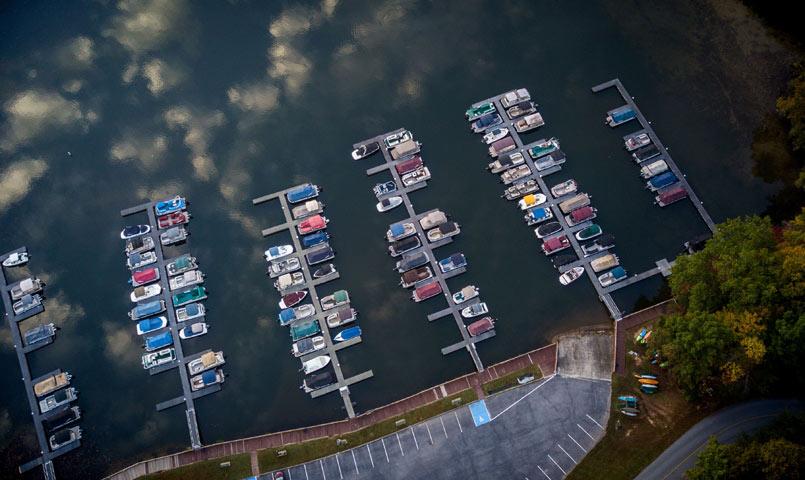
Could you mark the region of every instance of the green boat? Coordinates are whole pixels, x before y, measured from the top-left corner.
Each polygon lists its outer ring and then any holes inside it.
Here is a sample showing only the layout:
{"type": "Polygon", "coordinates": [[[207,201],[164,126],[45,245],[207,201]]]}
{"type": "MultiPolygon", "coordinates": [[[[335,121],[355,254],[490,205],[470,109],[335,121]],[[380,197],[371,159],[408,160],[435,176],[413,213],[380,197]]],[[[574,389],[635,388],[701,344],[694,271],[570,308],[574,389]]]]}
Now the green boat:
{"type": "Polygon", "coordinates": [[[313,319],[308,321],[295,323],[291,325],[290,332],[291,337],[294,342],[313,335],[320,332],[320,326],[317,320],[313,319]]]}
{"type": "Polygon", "coordinates": [[[536,159],[558,150],[560,146],[559,141],[555,138],[551,138],[547,140],[541,140],[533,147],[528,150],[529,155],[534,159],[536,159]]]}
{"type": "Polygon", "coordinates": [[[583,241],[588,240],[600,236],[602,233],[602,228],[596,224],[592,224],[587,227],[575,233],[576,240],[583,241]]]}
{"type": "Polygon", "coordinates": [[[482,116],[493,112],[497,110],[492,102],[484,104],[477,107],[471,108],[466,110],[465,114],[468,121],[472,121],[482,116]]]}
{"type": "Polygon", "coordinates": [[[173,295],[172,299],[174,307],[178,307],[183,305],[201,300],[208,298],[207,297],[206,289],[201,286],[197,286],[193,288],[184,292],[178,293],[173,295]]]}

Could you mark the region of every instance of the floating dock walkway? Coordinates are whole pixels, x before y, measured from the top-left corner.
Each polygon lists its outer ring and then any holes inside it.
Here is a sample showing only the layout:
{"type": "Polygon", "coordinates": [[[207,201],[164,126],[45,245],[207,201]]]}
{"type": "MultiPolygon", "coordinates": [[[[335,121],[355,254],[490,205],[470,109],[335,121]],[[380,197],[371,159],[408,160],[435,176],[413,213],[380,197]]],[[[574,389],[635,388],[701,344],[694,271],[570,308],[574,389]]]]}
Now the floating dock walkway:
{"type": "Polygon", "coordinates": [[[446,355],[465,348],[470,355],[477,371],[482,372],[485,368],[474,344],[495,336],[495,329],[474,337],[469,334],[460,313],[461,309],[473,303],[471,302],[458,306],[453,302],[452,294],[445,280],[465,272],[467,267],[462,267],[445,274],[441,272],[433,250],[452,242],[452,236],[431,244],[420,224],[419,220],[436,209],[430,210],[421,214],[416,214],[408,193],[427,187],[427,182],[423,181],[409,187],[404,187],[401,177],[394,166],[398,163],[407,159],[394,160],[383,142],[387,136],[404,131],[404,127],[394,130],[357,143],[352,147],[357,149],[360,145],[372,142],[378,142],[384,159],[384,163],[366,170],[367,177],[389,170],[399,190],[380,197],[397,195],[401,196],[409,217],[401,222],[412,222],[421,241],[422,246],[408,253],[423,251],[428,253],[430,260],[430,265],[434,273],[434,279],[440,283],[443,294],[448,304],[447,308],[429,315],[427,320],[431,321],[452,315],[462,336],[461,342],[442,348],[442,354],[446,355]]]}
{"type": "MultiPolygon", "coordinates": [[[[186,420],[192,448],[195,450],[203,447],[199,431],[194,400],[201,397],[221,390],[221,384],[215,384],[194,392],[191,387],[189,374],[186,365],[193,357],[186,357],[179,336],[179,331],[186,325],[179,326],[175,313],[172,298],[173,294],[196,287],[194,286],[182,289],[176,292],[171,292],[166,267],[173,259],[165,259],[162,245],[160,241],[157,220],[154,208],[157,202],[149,202],[120,211],[122,217],[146,212],[151,231],[148,235],[151,235],[154,240],[157,262],[151,265],[160,270],[160,283],[167,308],[165,314],[168,320],[168,327],[172,333],[176,358],[174,362],[153,368],[149,373],[153,375],[178,367],[182,389],[182,395],[166,401],[161,402],[156,405],[156,411],[162,411],[185,403],[186,420]]],[[[188,325],[194,323],[188,321],[188,325]]]]}
{"type": "MultiPolygon", "coordinates": [[[[315,315],[304,320],[314,319],[319,323],[320,329],[326,345],[324,349],[313,352],[299,358],[302,362],[323,354],[329,354],[336,377],[336,382],[327,386],[310,392],[311,397],[316,398],[339,390],[349,419],[356,416],[350,395],[349,386],[372,377],[374,372],[370,370],[351,377],[344,376],[337,354],[338,351],[361,342],[361,336],[356,337],[344,342],[333,343],[329,328],[325,319],[327,315],[334,313],[337,309],[323,311],[320,302],[320,298],[316,290],[317,286],[341,277],[337,271],[319,279],[314,279],[304,255],[312,249],[303,249],[295,227],[305,219],[294,219],[286,195],[290,191],[306,185],[302,184],[253,199],[253,205],[258,205],[275,200],[279,200],[285,220],[282,224],[262,230],[262,236],[267,237],[285,231],[289,232],[294,248],[294,253],[283,258],[298,257],[306,282],[282,292],[281,295],[294,291],[307,289],[309,297],[316,311],[315,315]]],[[[349,307],[349,304],[338,306],[339,309],[349,307]]]]}
{"type": "MultiPolygon", "coordinates": [[[[56,480],[56,478],[52,460],[77,448],[81,445],[80,439],[52,452],[48,442],[48,437],[42,424],[43,420],[51,417],[69,408],[69,403],[44,414],[40,414],[38,400],[34,392],[33,386],[41,377],[32,380],[27,354],[53,342],[53,337],[39,345],[25,347],[20,330],[20,322],[43,312],[45,308],[41,305],[20,315],[14,315],[10,292],[14,285],[8,285],[4,267],[0,266],[0,293],[4,306],[4,312],[10,328],[12,340],[22,375],[22,380],[34,424],[37,441],[40,449],[40,456],[20,466],[19,471],[23,473],[41,465],[43,469],[44,479],[49,480],[56,480]]],[[[24,246],[0,255],[0,263],[14,253],[24,253],[28,251],[24,246]]],[[[61,373],[60,369],[50,373],[61,373]]]]}

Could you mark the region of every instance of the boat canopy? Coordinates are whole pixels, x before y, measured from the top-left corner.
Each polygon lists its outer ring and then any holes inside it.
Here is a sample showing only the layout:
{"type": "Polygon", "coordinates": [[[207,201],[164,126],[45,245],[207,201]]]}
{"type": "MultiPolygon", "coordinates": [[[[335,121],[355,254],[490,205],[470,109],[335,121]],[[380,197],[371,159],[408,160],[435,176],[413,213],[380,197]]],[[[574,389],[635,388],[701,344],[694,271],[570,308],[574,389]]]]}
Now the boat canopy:
{"type": "Polygon", "coordinates": [[[594,209],[590,206],[586,206],[575,210],[571,212],[571,217],[574,222],[579,222],[592,217],[594,213],[594,209]]]}
{"type": "Polygon", "coordinates": [[[562,236],[553,237],[546,240],[545,239],[544,246],[547,248],[552,250],[561,247],[567,240],[566,236],[562,235],[562,236]]]}
{"type": "Polygon", "coordinates": [[[548,217],[548,209],[543,207],[529,209],[528,213],[529,217],[534,220],[540,220],[548,217]]]}
{"type": "Polygon", "coordinates": [[[392,236],[396,237],[405,233],[405,227],[403,223],[395,223],[390,226],[390,230],[392,234],[392,236]]]}
{"type": "Polygon", "coordinates": [[[171,331],[166,331],[166,332],[146,338],[146,347],[148,350],[152,350],[170,345],[173,343],[173,337],[171,331]]]}
{"type": "Polygon", "coordinates": [[[613,120],[617,122],[621,122],[635,117],[635,113],[630,106],[624,105],[608,112],[609,116],[611,116],[613,120]]]}
{"type": "Polygon", "coordinates": [[[329,239],[329,234],[325,230],[321,230],[312,234],[304,236],[301,239],[302,245],[306,248],[323,242],[329,239]]]}
{"type": "Polygon", "coordinates": [[[295,203],[310,198],[318,194],[317,187],[311,184],[306,184],[287,192],[286,196],[289,202],[295,203]]]}
{"type": "Polygon", "coordinates": [[[672,171],[668,171],[654,177],[649,181],[650,185],[656,188],[661,188],[672,184],[677,182],[679,178],[677,178],[672,171]]]}
{"type": "Polygon", "coordinates": [[[440,283],[438,281],[434,281],[423,286],[419,287],[415,290],[415,295],[420,298],[424,298],[432,296],[442,292],[442,288],[440,283]]]}
{"type": "Polygon", "coordinates": [[[423,161],[420,155],[417,155],[412,158],[408,160],[402,162],[396,165],[395,168],[397,170],[398,174],[402,175],[414,171],[423,166],[423,161]]]}

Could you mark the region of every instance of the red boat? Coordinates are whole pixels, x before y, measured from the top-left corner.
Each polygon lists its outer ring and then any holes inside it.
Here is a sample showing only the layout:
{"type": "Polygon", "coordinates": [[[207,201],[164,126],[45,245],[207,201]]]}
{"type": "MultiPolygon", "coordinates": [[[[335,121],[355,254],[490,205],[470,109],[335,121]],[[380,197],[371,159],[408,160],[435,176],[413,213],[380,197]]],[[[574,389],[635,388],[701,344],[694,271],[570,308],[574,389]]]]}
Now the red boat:
{"type": "Polygon", "coordinates": [[[133,272],[131,279],[131,284],[136,287],[137,286],[148,284],[160,279],[158,268],[150,268],[142,270],[133,272]]]}
{"type": "Polygon", "coordinates": [[[494,327],[494,319],[490,315],[479,320],[474,322],[467,326],[468,333],[472,336],[477,336],[493,329],[494,327]]]}
{"type": "Polygon", "coordinates": [[[294,292],[284,295],[279,303],[279,307],[283,309],[290,308],[300,303],[309,293],[305,290],[294,292]]]}
{"type": "Polygon", "coordinates": [[[302,222],[297,226],[299,233],[303,235],[324,229],[328,222],[327,218],[317,214],[307,219],[302,222]]]}
{"type": "Polygon", "coordinates": [[[435,296],[442,293],[442,288],[440,283],[436,281],[424,285],[416,288],[412,296],[415,302],[420,302],[426,300],[435,296]]]}
{"type": "Polygon", "coordinates": [[[688,196],[688,192],[682,185],[676,185],[671,187],[660,192],[655,198],[657,204],[662,207],[669,205],[675,202],[683,199],[688,196]]]}
{"type": "Polygon", "coordinates": [[[565,235],[549,238],[545,240],[541,247],[545,255],[550,255],[570,247],[570,242],[565,235]]]}
{"type": "Polygon", "coordinates": [[[590,220],[596,217],[597,213],[596,209],[590,206],[585,206],[572,211],[566,218],[567,223],[571,226],[576,225],[585,221],[590,220]]]}
{"type": "Polygon", "coordinates": [[[418,169],[423,166],[423,161],[420,155],[416,155],[408,160],[402,162],[396,165],[395,168],[400,176],[414,171],[418,169]]]}
{"type": "Polygon", "coordinates": [[[158,217],[158,229],[166,229],[174,226],[188,223],[190,218],[190,214],[185,211],[180,211],[171,213],[158,217]]]}

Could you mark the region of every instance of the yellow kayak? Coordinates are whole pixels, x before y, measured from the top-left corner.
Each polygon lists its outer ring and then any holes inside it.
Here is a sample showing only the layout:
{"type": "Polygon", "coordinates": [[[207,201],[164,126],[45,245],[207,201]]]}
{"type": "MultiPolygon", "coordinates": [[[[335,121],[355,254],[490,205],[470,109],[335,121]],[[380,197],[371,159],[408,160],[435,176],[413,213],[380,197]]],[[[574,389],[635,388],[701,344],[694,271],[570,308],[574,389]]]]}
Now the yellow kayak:
{"type": "Polygon", "coordinates": [[[655,379],[646,378],[642,378],[638,380],[641,384],[653,385],[657,385],[660,383],[655,379]]]}

